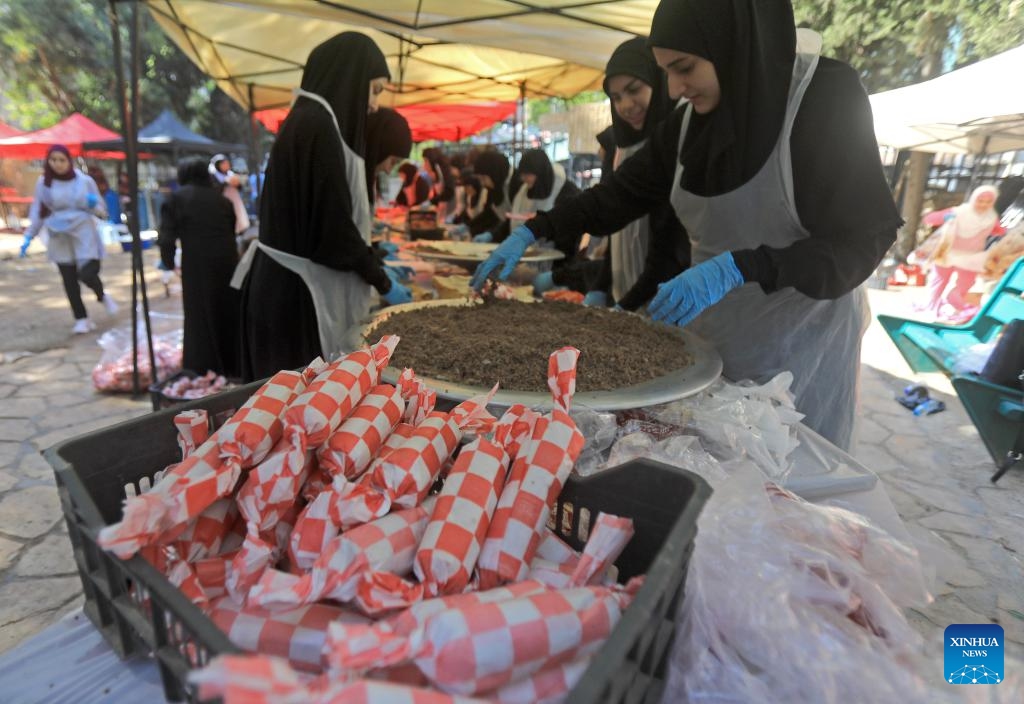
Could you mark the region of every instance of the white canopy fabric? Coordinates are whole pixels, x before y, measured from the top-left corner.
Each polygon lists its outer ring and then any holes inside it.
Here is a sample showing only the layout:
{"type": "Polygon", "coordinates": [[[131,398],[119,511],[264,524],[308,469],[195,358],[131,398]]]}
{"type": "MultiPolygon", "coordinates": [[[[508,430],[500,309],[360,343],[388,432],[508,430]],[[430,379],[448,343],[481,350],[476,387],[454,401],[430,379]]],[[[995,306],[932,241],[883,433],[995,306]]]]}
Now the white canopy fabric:
{"type": "Polygon", "coordinates": [[[344,30],[362,31],[372,37],[388,57],[394,90],[384,103],[396,106],[428,102],[459,102],[518,99],[522,93],[532,97],[568,97],[600,86],[606,61],[618,44],[635,35],[646,35],[658,0],[229,0],[139,0],[184,52],[231,97],[246,108],[260,109],[289,106],[309,51],[320,42],[344,30]]]}
{"type": "Polygon", "coordinates": [[[871,96],[876,135],[880,145],[909,150],[945,153],[997,153],[1024,148],[1024,94],[1019,85],[1024,72],[1024,45],[928,81],[871,96]]]}

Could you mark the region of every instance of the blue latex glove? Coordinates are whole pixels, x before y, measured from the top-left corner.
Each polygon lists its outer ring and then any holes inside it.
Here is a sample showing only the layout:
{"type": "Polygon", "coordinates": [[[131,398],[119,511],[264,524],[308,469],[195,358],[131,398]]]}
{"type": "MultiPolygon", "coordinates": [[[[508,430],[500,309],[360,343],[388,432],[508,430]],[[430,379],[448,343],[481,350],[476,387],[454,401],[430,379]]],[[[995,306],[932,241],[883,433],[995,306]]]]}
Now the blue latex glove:
{"type": "Polygon", "coordinates": [[[25,258],[27,255],[27,251],[31,243],[32,239],[30,235],[26,234],[23,239],[23,243],[20,248],[19,253],[19,258],[25,258]]]}
{"type": "Polygon", "coordinates": [[[387,293],[382,295],[383,300],[389,305],[396,305],[404,303],[408,303],[412,301],[412,295],[409,289],[400,283],[393,281],[390,289],[387,293]]]}
{"type": "Polygon", "coordinates": [[[391,255],[396,254],[399,250],[399,246],[393,242],[387,241],[381,241],[376,243],[376,246],[381,250],[391,255]]]}
{"type": "Polygon", "coordinates": [[[552,290],[555,286],[552,272],[539,272],[535,278],[533,284],[533,293],[536,295],[540,295],[547,291],[552,290]]]}
{"type": "Polygon", "coordinates": [[[472,241],[476,243],[491,243],[493,240],[493,236],[491,232],[483,232],[473,237],[472,241]]]}
{"type": "Polygon", "coordinates": [[[615,304],[612,308],[613,311],[619,312],[623,312],[624,310],[621,305],[617,304],[615,304]]]}
{"type": "Polygon", "coordinates": [[[394,283],[399,283],[411,277],[414,273],[412,268],[405,266],[384,266],[385,272],[389,278],[394,283]]]}
{"type": "Polygon", "coordinates": [[[702,311],[720,301],[727,293],[743,284],[744,280],[736,265],[730,252],[724,252],[683,272],[669,281],[660,285],[657,293],[648,308],[653,320],[683,326],[698,316],[702,311]]]}
{"type": "Polygon", "coordinates": [[[530,229],[524,225],[519,225],[514,229],[506,240],[500,244],[483,263],[478,266],[471,282],[471,287],[479,291],[493,272],[501,267],[497,279],[507,279],[511,274],[529,246],[535,242],[536,238],[530,229]]]}
{"type": "Polygon", "coordinates": [[[583,303],[584,306],[593,307],[608,307],[608,295],[603,291],[598,291],[594,290],[587,293],[584,298],[583,303]]]}
{"type": "Polygon", "coordinates": [[[87,194],[86,199],[87,206],[90,210],[94,208],[99,204],[99,199],[98,195],[91,192],[87,194]]]}

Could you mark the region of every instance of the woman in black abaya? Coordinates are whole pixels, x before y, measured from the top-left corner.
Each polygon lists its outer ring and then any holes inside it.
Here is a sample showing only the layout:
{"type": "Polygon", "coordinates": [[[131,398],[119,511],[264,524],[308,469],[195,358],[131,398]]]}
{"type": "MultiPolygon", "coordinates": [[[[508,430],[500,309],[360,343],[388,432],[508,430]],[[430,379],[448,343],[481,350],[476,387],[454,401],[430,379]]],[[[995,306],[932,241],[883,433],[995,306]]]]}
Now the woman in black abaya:
{"type": "Polygon", "coordinates": [[[239,294],[229,284],[238,261],[238,251],[235,236],[236,217],[231,202],[220,193],[220,186],[209,172],[207,162],[201,158],[182,161],[178,168],[178,188],[161,207],[161,222],[158,240],[162,263],[166,271],[174,270],[176,243],[182,244],[181,271],[184,322],[183,367],[201,374],[211,371],[231,377],[239,377],[239,294]]]}
{"type": "Polygon", "coordinates": [[[257,250],[251,253],[251,266],[243,288],[242,374],[246,380],[264,378],[281,369],[301,367],[319,355],[330,359],[343,350],[346,330],[368,314],[372,286],[388,304],[411,300],[408,290],[390,279],[369,246],[370,217],[364,161],[366,116],[375,110],[390,74],[383,53],[369,37],[356,32],[344,32],[320,44],[309,54],[297,99],[271,151],[260,201],[260,232],[257,250]]]}
{"type": "Polygon", "coordinates": [[[657,62],[665,71],[671,99],[689,99],[658,127],[643,148],[618,168],[609,180],[520,227],[475,272],[473,286],[480,287],[491,273],[506,277],[535,238],[547,237],[567,251],[582,231],[605,236],[668,200],[689,235],[694,265],[660,287],[649,308],[654,319],[690,328],[713,343],[722,355],[726,377],[763,382],[784,371],[792,372],[796,408],[806,415],[804,422],[840,447],[850,447],[856,401],[860,344],[870,316],[863,285],[892,243],[901,222],[881,168],[868,98],[853,68],[841,62],[820,57],[821,37],[795,27],[790,0],[661,0],[652,22],[650,42],[657,62]]]}

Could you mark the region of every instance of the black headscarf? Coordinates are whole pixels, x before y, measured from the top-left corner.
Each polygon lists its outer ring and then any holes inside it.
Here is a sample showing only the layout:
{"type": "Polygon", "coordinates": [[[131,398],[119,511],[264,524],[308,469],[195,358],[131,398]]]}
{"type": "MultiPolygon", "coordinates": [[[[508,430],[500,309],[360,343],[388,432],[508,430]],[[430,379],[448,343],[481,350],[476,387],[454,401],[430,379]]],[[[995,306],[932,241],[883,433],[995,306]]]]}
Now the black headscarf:
{"type": "Polygon", "coordinates": [[[177,173],[177,178],[179,187],[183,187],[189,185],[210,188],[214,187],[214,180],[212,175],[210,174],[207,162],[200,158],[191,158],[180,161],[178,166],[177,173]]]}
{"type": "Polygon", "coordinates": [[[494,187],[491,191],[502,189],[508,176],[510,169],[510,165],[508,160],[504,155],[494,149],[481,152],[476,158],[473,164],[474,173],[478,176],[489,176],[494,183],[494,187]]]}
{"type": "Polygon", "coordinates": [[[74,165],[69,149],[64,145],[60,144],[55,144],[48,149],[44,166],[44,172],[43,177],[45,186],[50,188],[53,180],[69,181],[74,179],[76,176],[74,165]],[[59,152],[65,155],[69,161],[70,167],[68,171],[62,175],[55,172],[49,164],[49,158],[54,152],[59,152]]]}
{"type": "Polygon", "coordinates": [[[407,120],[395,110],[383,107],[368,116],[366,126],[365,164],[368,184],[367,191],[372,203],[374,195],[375,170],[378,164],[391,156],[407,159],[412,149],[411,131],[407,120]]]}
{"type": "Polygon", "coordinates": [[[372,39],[358,32],[344,32],[325,41],[312,50],[307,60],[302,77],[301,88],[324,98],[334,111],[344,140],[351,149],[361,156],[365,154],[365,137],[368,112],[369,82],[377,78],[390,78],[389,70],[383,53],[372,39]]]}
{"type": "Polygon", "coordinates": [[[416,179],[419,170],[415,164],[409,162],[405,162],[398,169],[403,178],[403,187],[407,187],[413,184],[416,179]]]}
{"type": "Polygon", "coordinates": [[[673,49],[704,58],[714,65],[721,91],[720,103],[712,112],[701,116],[693,111],[679,159],[684,168],[680,184],[684,189],[701,196],[719,195],[743,185],[760,170],[775,146],[782,128],[795,56],[796,32],[790,0],[661,0],[653,18],[649,43],[654,47],[673,49]]]}
{"type": "Polygon", "coordinates": [[[648,106],[643,127],[638,131],[617,114],[613,105],[611,112],[616,146],[629,147],[647,138],[653,126],[659,123],[670,111],[670,105],[664,72],[658,67],[646,38],[636,37],[619,45],[612,54],[606,66],[603,89],[609,95],[609,79],[614,76],[625,75],[638,79],[652,88],[651,100],[648,106]]]}
{"type": "Polygon", "coordinates": [[[527,195],[530,199],[537,200],[545,199],[550,195],[554,185],[554,169],[548,156],[544,151],[537,149],[525,151],[520,161],[519,170],[521,174],[532,174],[537,177],[533,187],[527,191],[527,195]]]}

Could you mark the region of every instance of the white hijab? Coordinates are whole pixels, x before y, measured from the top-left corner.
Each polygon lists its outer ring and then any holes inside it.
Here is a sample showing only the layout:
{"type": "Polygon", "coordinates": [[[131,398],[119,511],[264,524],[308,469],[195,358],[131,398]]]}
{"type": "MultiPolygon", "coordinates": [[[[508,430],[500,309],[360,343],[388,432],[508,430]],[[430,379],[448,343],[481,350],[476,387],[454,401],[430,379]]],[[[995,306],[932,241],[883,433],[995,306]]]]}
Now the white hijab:
{"type": "Polygon", "coordinates": [[[961,238],[973,238],[983,233],[988,234],[996,224],[999,216],[994,207],[990,207],[986,210],[979,212],[975,207],[975,202],[981,194],[990,193],[994,197],[998,196],[998,189],[992,185],[982,185],[973,190],[967,202],[954,208],[957,234],[961,238]]]}

